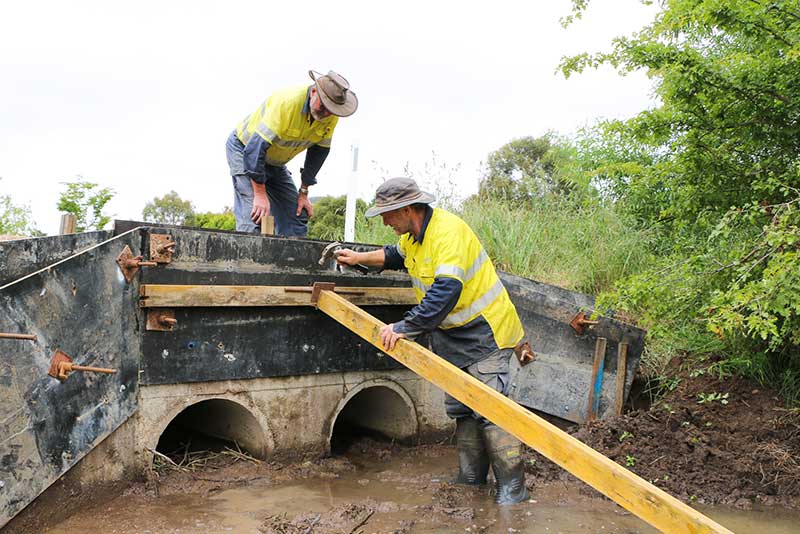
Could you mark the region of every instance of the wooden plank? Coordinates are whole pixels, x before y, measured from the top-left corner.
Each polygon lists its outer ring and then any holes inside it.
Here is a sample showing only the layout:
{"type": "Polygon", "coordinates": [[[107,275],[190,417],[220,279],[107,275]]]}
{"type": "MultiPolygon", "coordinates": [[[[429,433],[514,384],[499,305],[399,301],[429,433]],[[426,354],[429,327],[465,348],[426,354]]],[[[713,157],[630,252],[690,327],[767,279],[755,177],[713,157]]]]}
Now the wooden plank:
{"type": "Polygon", "coordinates": [[[416,343],[401,339],[392,351],[384,350],[380,340],[379,331],[383,323],[355,305],[331,291],[321,291],[318,308],[419,375],[445,391],[619,504],[663,532],[674,534],[685,533],[689,534],[708,533],[732,534],[730,531],[547,422],[416,343]]]}
{"type": "MultiPolygon", "coordinates": [[[[274,306],[305,306],[311,304],[311,286],[231,286],[143,284],[140,289],[140,306],[147,308],[158,307],[166,308],[173,307],[233,307],[274,306]]],[[[416,305],[416,300],[412,288],[382,287],[338,287],[335,289],[352,302],[359,305],[416,305]]]]}
{"type": "Polygon", "coordinates": [[[269,215],[262,217],[261,222],[261,235],[274,235],[274,217],[269,215]]]}
{"type": "Polygon", "coordinates": [[[614,411],[615,415],[622,416],[625,396],[625,387],[627,371],[627,355],[628,343],[618,343],[616,377],[616,386],[614,411]]]}
{"type": "Polygon", "coordinates": [[[595,347],[591,380],[590,384],[588,401],[587,406],[587,421],[591,421],[596,419],[599,411],[599,406],[602,393],[602,387],[604,371],[604,362],[607,343],[607,339],[599,336],[596,340],[595,347]]]}

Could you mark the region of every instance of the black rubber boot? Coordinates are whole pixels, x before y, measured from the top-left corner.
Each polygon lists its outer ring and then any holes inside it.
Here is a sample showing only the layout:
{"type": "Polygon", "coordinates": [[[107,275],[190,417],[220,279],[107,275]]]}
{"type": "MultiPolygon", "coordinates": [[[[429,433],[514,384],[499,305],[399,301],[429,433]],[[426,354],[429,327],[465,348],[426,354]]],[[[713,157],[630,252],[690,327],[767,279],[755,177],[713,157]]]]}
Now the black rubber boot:
{"type": "Polygon", "coordinates": [[[458,484],[479,485],[486,484],[489,466],[489,460],[483,438],[478,421],[472,417],[461,417],[456,420],[456,436],[459,461],[459,472],[453,482],[458,484]]]}
{"type": "Polygon", "coordinates": [[[491,424],[483,428],[483,433],[487,449],[496,481],[496,503],[500,505],[517,504],[530,498],[525,485],[524,466],[521,455],[521,442],[516,438],[495,425],[491,424]]]}

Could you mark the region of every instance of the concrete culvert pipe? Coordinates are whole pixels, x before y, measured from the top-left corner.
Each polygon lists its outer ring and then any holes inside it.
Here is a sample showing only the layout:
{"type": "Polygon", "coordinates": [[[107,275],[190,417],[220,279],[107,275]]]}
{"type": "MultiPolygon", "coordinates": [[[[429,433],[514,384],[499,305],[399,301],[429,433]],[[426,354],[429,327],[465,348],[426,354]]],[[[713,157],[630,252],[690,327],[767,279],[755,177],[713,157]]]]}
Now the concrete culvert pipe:
{"type": "Polygon", "coordinates": [[[188,452],[207,451],[218,452],[227,447],[234,450],[238,448],[256,458],[262,459],[266,457],[267,445],[262,428],[254,416],[242,405],[226,399],[212,399],[199,402],[187,407],[172,420],[162,433],[158,442],[157,451],[168,456],[184,455],[188,447],[188,452]]]}
{"type": "Polygon", "coordinates": [[[406,392],[395,384],[386,382],[381,385],[368,385],[352,391],[341,403],[336,415],[330,438],[330,451],[335,454],[345,452],[358,437],[367,436],[402,442],[409,442],[418,434],[418,425],[415,406],[406,392]]]}

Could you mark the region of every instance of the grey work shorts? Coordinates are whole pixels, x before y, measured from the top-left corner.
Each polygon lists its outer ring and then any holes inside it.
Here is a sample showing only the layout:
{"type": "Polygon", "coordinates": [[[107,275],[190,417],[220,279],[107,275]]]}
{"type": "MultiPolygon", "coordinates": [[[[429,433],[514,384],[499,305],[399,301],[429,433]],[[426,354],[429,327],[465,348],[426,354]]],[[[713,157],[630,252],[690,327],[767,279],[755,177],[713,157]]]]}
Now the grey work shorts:
{"type": "MultiPolygon", "coordinates": [[[[506,396],[508,395],[510,388],[510,359],[513,354],[513,349],[499,349],[485,358],[462,369],[472,376],[488,386],[506,396]]],[[[487,421],[483,417],[470,408],[445,392],[445,409],[448,416],[453,419],[470,416],[475,418],[484,425],[487,421]]]]}

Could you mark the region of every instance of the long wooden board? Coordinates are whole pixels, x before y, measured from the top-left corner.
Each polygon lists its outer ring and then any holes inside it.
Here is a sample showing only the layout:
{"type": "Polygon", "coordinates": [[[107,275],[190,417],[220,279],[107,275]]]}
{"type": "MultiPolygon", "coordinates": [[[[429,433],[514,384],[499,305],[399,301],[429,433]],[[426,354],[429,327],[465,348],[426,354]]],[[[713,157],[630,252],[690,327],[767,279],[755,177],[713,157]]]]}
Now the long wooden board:
{"type": "Polygon", "coordinates": [[[317,304],[319,309],[364,339],[394,358],[419,375],[445,391],[619,504],[629,511],[663,532],[673,534],[685,533],[689,534],[704,533],[733,534],[729,530],[683,503],[502,395],[416,343],[401,339],[392,351],[387,351],[381,344],[379,330],[385,324],[347,300],[331,291],[321,291],[317,304]]]}
{"type": "MultiPolygon", "coordinates": [[[[140,306],[148,308],[153,307],[250,307],[281,306],[307,306],[310,302],[311,286],[248,286],[226,285],[187,285],[143,284],[140,289],[140,306]]],[[[337,287],[335,291],[354,303],[360,305],[415,305],[416,302],[412,288],[382,287],[337,287]]]]}

